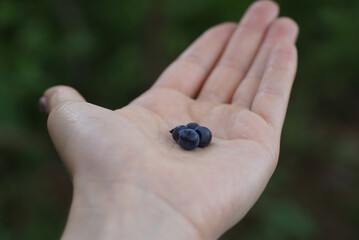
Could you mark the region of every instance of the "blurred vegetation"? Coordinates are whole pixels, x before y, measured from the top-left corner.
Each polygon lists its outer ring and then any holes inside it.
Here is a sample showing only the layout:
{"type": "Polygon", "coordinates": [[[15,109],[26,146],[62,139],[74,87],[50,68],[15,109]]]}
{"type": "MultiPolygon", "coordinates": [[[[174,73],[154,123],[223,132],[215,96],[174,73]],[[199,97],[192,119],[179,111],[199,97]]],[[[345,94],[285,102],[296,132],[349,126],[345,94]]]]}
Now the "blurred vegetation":
{"type": "MultiPolygon", "coordinates": [[[[71,198],[71,184],[47,134],[45,117],[40,115],[37,109],[37,101],[47,87],[58,84],[67,84],[75,87],[91,102],[113,109],[122,107],[148,87],[174,58],[206,28],[224,21],[237,21],[251,1],[225,0],[220,1],[208,0],[156,0],[152,1],[138,0],[127,1],[43,0],[24,1],[18,0],[0,0],[0,239],[58,239],[63,230],[71,198]]],[[[283,133],[279,165],[263,196],[244,219],[220,239],[277,239],[359,239],[359,106],[359,68],[359,1],[349,0],[305,0],[297,1],[281,0],[282,15],[291,16],[300,24],[301,32],[298,40],[299,58],[299,68],[283,133]]]]}

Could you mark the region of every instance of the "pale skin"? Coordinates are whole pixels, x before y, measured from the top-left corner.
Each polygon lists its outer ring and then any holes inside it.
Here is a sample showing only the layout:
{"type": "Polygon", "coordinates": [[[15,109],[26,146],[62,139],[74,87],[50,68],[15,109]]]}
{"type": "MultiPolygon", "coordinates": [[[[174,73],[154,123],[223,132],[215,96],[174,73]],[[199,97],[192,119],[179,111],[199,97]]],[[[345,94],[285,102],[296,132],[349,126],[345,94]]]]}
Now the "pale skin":
{"type": "Polygon", "coordinates": [[[239,23],[224,23],[207,30],[167,68],[151,88],[125,107],[114,111],[88,103],[76,90],[65,86],[55,86],[43,93],[49,110],[48,127],[51,138],[72,179],[74,187],[73,203],[62,239],[216,239],[244,217],[257,200],[267,184],[277,165],[281,131],[296,70],[297,58],[295,43],[298,32],[297,24],[289,18],[278,18],[278,5],[269,1],[259,1],[251,5],[239,23]],[[173,140],[168,131],[177,125],[196,122],[211,129],[214,138],[209,146],[191,151],[182,150],[173,140]]]}

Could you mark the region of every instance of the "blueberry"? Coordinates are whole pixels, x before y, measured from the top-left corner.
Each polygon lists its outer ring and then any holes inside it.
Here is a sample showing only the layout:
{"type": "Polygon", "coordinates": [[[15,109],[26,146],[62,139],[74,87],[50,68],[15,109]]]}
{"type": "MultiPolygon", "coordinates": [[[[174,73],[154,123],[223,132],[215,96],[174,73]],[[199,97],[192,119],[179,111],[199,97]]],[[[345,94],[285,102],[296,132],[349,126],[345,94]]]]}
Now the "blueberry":
{"type": "Polygon", "coordinates": [[[197,128],[198,126],[199,128],[199,124],[195,123],[196,122],[193,122],[189,123],[185,126],[189,129],[193,129],[193,130],[197,128]]]}
{"type": "Polygon", "coordinates": [[[202,126],[200,126],[195,129],[195,130],[199,136],[200,140],[198,147],[204,147],[208,145],[211,141],[212,137],[211,131],[207,128],[202,126]]]}
{"type": "Polygon", "coordinates": [[[192,129],[183,129],[179,131],[179,135],[178,144],[183,148],[187,150],[191,150],[195,149],[198,146],[199,142],[199,136],[196,131],[195,131],[192,129]]]}
{"type": "Polygon", "coordinates": [[[177,142],[179,138],[179,134],[178,134],[180,130],[184,129],[187,127],[183,125],[180,125],[175,128],[171,130],[170,129],[170,133],[172,133],[172,138],[177,142]]]}

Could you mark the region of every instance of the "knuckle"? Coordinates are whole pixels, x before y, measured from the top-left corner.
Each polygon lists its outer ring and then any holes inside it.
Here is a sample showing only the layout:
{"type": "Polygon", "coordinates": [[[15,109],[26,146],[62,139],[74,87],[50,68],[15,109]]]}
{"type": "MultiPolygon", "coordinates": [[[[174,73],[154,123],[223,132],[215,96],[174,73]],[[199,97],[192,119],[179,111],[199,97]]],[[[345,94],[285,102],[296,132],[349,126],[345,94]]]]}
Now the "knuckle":
{"type": "Polygon", "coordinates": [[[205,61],[202,56],[201,56],[198,54],[195,53],[191,53],[187,55],[180,59],[181,60],[188,63],[200,66],[201,68],[205,65],[205,61]]]}
{"type": "Polygon", "coordinates": [[[245,70],[243,66],[240,64],[241,60],[237,57],[233,56],[227,56],[227,57],[223,59],[219,62],[218,67],[220,67],[225,71],[235,72],[239,74],[241,76],[245,74],[245,70]]]}

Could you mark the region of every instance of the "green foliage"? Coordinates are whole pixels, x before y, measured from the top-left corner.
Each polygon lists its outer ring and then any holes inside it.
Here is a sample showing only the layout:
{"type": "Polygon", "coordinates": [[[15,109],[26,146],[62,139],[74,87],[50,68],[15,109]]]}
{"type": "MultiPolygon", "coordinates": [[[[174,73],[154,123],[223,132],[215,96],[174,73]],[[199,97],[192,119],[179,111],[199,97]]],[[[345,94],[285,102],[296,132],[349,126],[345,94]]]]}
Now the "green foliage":
{"type": "MultiPolygon", "coordinates": [[[[74,86],[91,102],[113,109],[123,106],[151,85],[165,67],[190,43],[203,31],[214,24],[226,21],[237,21],[251,1],[215,0],[154,1],[136,0],[132,1],[38,0],[30,1],[0,0],[0,219],[0,239],[58,239],[62,232],[71,198],[71,185],[63,167],[46,133],[46,119],[37,112],[37,100],[47,87],[57,84],[66,84],[74,86]]],[[[359,109],[356,105],[359,101],[357,90],[359,86],[357,60],[359,56],[359,1],[321,0],[317,1],[307,0],[295,1],[281,0],[282,14],[293,17],[299,24],[301,31],[298,41],[299,57],[299,68],[283,134],[279,166],[262,197],[245,219],[220,239],[358,239],[359,193],[358,161],[359,157],[359,109]]]]}

